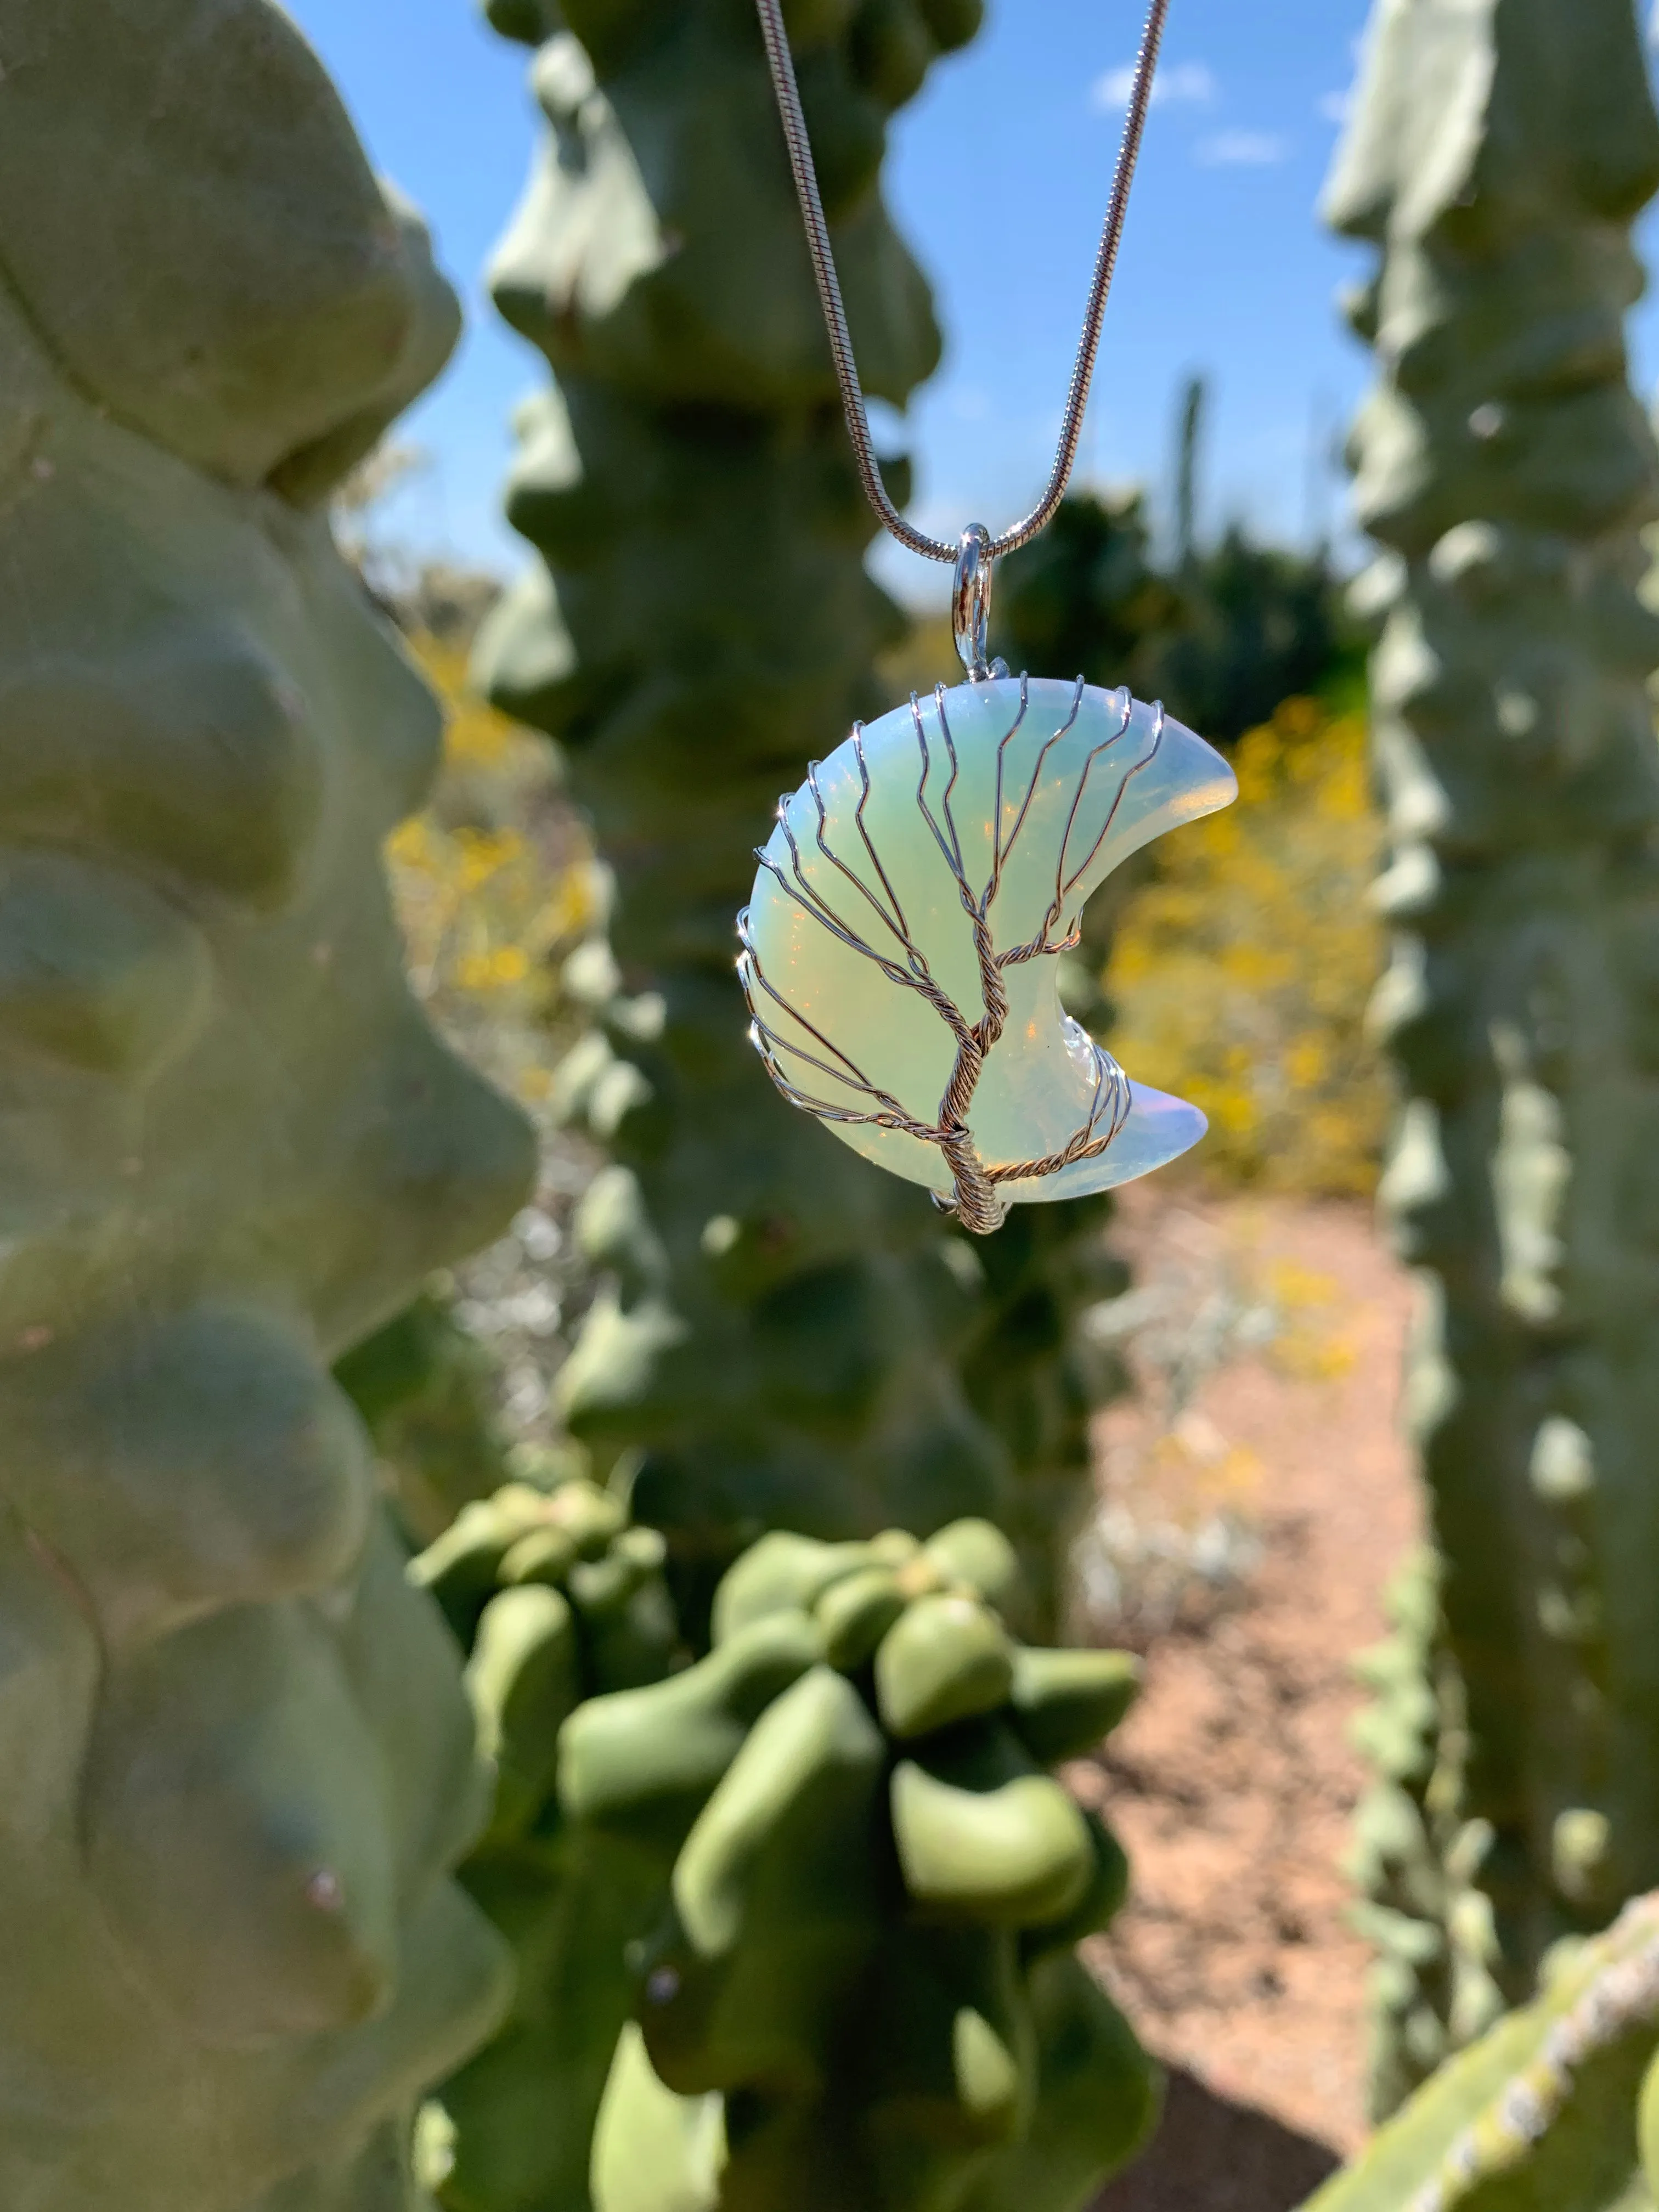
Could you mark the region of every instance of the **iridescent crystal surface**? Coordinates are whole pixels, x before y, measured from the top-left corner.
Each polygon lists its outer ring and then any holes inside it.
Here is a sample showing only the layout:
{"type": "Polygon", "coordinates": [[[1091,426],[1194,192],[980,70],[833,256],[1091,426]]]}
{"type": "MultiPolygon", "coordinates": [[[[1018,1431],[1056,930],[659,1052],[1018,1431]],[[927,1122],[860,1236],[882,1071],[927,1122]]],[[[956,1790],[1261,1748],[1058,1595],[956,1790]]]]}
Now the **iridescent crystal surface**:
{"type": "Polygon", "coordinates": [[[970,1228],[994,1228],[1008,1203],[1065,1198],[1119,1185],[1179,1157],[1205,1133],[1205,1118],[1194,1106],[1133,1082],[1062,1009],[1057,973],[1088,896],[1127,856],[1170,829],[1228,805],[1237,788],[1227,763],[1195,734],[1128,695],[1053,679],[1000,678],[939,691],[856,730],[781,808],[739,928],[755,1040],[781,1090],[860,1153],[953,1203],[970,1228]]]}

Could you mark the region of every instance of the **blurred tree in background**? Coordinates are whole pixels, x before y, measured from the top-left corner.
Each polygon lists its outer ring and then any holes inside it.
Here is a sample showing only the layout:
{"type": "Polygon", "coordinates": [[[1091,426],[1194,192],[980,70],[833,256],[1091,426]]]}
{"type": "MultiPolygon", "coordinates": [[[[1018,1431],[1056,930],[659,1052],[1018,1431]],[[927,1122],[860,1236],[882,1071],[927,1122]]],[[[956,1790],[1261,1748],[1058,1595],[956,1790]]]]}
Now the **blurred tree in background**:
{"type": "Polygon", "coordinates": [[[1370,789],[1365,723],[1358,713],[1332,716],[1311,700],[1295,699],[1240,740],[1231,755],[1241,787],[1236,805],[1173,837],[1157,872],[1128,902],[1115,929],[1105,985],[1114,1012],[1113,1048],[1140,1079],[1192,1099],[1211,1119],[1201,1160],[1206,1171],[1229,1182],[1326,1194],[1368,1193],[1375,1186],[1389,1097],[1379,1054],[1364,1030],[1364,1008],[1384,957],[1382,929],[1367,899],[1381,838],[1370,789]]]}
{"type": "Polygon", "coordinates": [[[1322,550],[1307,555],[1255,544],[1242,524],[1234,523],[1212,548],[1198,553],[1179,576],[1179,620],[1166,638],[1158,663],[1154,690],[1179,720],[1224,746],[1267,721],[1282,702],[1291,696],[1328,694],[1345,677],[1357,678],[1363,664],[1363,644],[1343,610],[1343,585],[1322,550]]]}
{"type": "Polygon", "coordinates": [[[1267,721],[1286,698],[1313,695],[1352,706],[1363,684],[1364,634],[1346,610],[1343,586],[1324,545],[1306,553],[1257,544],[1243,521],[1231,520],[1208,547],[1200,538],[1201,439],[1207,397],[1200,378],[1183,387],[1174,474],[1172,556],[1160,560],[1143,491],[1078,490],[1068,496],[1048,531],[1000,564],[995,605],[996,647],[1012,668],[1075,675],[1109,689],[1126,683],[1138,697],[1161,699],[1173,715],[1216,744],[1227,745],[1267,721]]]}
{"type": "Polygon", "coordinates": [[[1310,556],[1256,544],[1241,524],[1231,524],[1217,544],[1171,568],[1158,565],[1142,493],[1084,491],[1069,495],[1047,532],[1002,563],[995,601],[996,647],[1012,667],[1076,675],[1108,688],[1126,683],[1137,696],[1161,699],[1175,718],[1224,747],[1267,720],[1286,697],[1328,692],[1363,666],[1362,642],[1342,610],[1342,586],[1322,552],[1310,556]]]}
{"type": "Polygon", "coordinates": [[[1085,677],[1091,684],[1113,688],[1126,684],[1137,697],[1155,699],[1165,657],[1188,611],[1179,580],[1155,565],[1144,493],[1133,490],[1117,495],[1079,490],[1066,497],[1048,529],[1026,547],[1006,557],[998,569],[994,607],[997,649],[1015,671],[1085,677]]]}
{"type": "Polygon", "coordinates": [[[1000,564],[995,601],[996,648],[1012,667],[1073,674],[1162,702],[1178,720],[1239,754],[1241,804],[1121,868],[1089,904],[1079,953],[1065,965],[1062,989],[1069,1011],[1113,1045],[1137,1076],[1200,1103],[1213,1125],[1200,1164],[1221,1176],[1308,1191],[1356,1191],[1374,1183],[1384,1103],[1378,1066],[1361,1032],[1360,1008],[1381,961],[1380,939],[1364,902],[1376,835],[1363,746],[1364,638],[1325,549],[1303,553],[1261,544],[1237,521],[1206,547],[1199,533],[1206,386],[1194,377],[1182,391],[1174,476],[1172,558],[1160,557],[1144,491],[1079,490],[1066,497],[1048,531],[1000,564]]]}

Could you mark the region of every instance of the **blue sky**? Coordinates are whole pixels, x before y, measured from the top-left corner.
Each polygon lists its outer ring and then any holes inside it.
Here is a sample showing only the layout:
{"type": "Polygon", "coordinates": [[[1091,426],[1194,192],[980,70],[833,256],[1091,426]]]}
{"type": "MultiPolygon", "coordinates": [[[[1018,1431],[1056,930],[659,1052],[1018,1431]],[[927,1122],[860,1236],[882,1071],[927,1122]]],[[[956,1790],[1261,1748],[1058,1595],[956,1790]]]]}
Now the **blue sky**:
{"type": "MultiPolygon", "coordinates": [[[[1322,234],[1316,211],[1366,12],[1365,0],[1173,0],[1162,75],[1105,333],[1079,472],[1112,483],[1143,482],[1164,511],[1177,387],[1189,371],[1206,372],[1213,390],[1202,523],[1212,529],[1232,514],[1288,543],[1341,517],[1341,484],[1313,465],[1364,388],[1366,358],[1339,323],[1333,295],[1364,258],[1322,234]]],[[[1122,77],[1139,37],[1140,0],[990,0],[988,26],[971,48],[938,68],[921,98],[896,120],[887,191],[897,220],[933,281],[948,340],[945,368],[912,407],[903,434],[918,461],[918,518],[946,536],[976,519],[998,528],[1027,504],[1046,477],[1121,125],[1122,77]]],[[[522,187],[537,122],[524,85],[526,52],[490,35],[468,1],[283,0],[332,70],[376,161],[423,206],[434,224],[441,258],[465,295],[471,328],[459,359],[404,432],[430,459],[398,495],[392,520],[413,547],[510,571],[521,556],[496,513],[512,404],[539,379],[539,361],[494,320],[479,273],[522,187]]],[[[945,573],[888,547],[878,560],[884,580],[910,599],[936,594],[945,573]]],[[[1659,312],[1651,302],[1638,316],[1636,358],[1644,387],[1659,371],[1659,312]]]]}

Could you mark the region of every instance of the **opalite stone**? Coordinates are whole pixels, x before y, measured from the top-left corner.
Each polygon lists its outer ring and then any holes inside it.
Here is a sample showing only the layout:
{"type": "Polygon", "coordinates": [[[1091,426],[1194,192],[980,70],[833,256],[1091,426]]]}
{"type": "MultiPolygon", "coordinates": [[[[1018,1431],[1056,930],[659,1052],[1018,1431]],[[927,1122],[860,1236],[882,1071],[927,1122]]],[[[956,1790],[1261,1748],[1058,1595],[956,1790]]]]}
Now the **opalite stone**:
{"type": "Polygon", "coordinates": [[[1197,1108],[1132,1081],[1060,1007],[1058,957],[1073,945],[1085,901],[1124,858],[1170,829],[1230,804],[1237,785],[1225,761],[1194,733],[1127,694],[1049,679],[1000,678],[939,691],[860,727],[783,802],[738,928],[755,1041],[781,1091],[864,1156],[933,1192],[976,1231],[996,1227],[1009,1203],[1066,1198],[1116,1186],[1173,1160],[1199,1140],[1207,1124],[1197,1108]]]}

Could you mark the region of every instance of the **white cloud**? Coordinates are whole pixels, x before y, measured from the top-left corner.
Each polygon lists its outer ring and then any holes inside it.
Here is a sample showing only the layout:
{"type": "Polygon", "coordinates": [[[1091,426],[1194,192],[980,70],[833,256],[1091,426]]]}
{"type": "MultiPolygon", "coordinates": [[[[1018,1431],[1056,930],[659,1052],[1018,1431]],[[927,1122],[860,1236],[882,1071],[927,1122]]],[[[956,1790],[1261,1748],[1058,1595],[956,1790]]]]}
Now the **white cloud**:
{"type": "Polygon", "coordinates": [[[1348,122],[1353,111],[1354,95],[1351,90],[1330,92],[1322,95],[1317,103],[1317,111],[1323,118],[1334,125],[1342,125],[1348,122]]]}
{"type": "Polygon", "coordinates": [[[1238,130],[1220,132],[1199,143],[1194,157],[1204,166],[1269,167],[1285,161],[1290,149],[1288,140],[1279,134],[1238,130]]]}
{"type": "MultiPolygon", "coordinates": [[[[1151,103],[1207,106],[1216,99],[1218,87],[1212,71],[1200,61],[1159,67],[1153,82],[1151,103]]],[[[1101,112],[1121,112],[1127,109],[1134,81],[1134,64],[1127,64],[1104,72],[1092,85],[1091,96],[1091,105],[1101,112]]]]}

